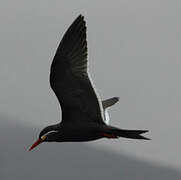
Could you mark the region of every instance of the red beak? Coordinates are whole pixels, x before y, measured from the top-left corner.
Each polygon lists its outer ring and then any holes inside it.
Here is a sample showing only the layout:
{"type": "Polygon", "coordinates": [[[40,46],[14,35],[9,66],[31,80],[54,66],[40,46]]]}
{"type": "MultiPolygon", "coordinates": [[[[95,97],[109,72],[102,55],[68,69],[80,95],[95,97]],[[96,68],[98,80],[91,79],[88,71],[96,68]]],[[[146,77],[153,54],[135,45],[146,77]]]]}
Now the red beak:
{"type": "Polygon", "coordinates": [[[29,151],[31,151],[33,149],[41,143],[44,141],[41,139],[39,139],[30,147],[29,151]]]}

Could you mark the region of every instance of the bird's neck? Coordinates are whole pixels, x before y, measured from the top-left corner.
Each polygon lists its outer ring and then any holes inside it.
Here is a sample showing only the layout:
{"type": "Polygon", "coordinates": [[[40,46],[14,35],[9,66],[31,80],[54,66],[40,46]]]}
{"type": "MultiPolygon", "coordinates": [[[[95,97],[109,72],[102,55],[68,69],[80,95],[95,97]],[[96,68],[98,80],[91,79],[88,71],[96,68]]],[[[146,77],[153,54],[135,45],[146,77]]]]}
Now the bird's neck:
{"type": "Polygon", "coordinates": [[[59,130],[59,128],[60,124],[53,124],[55,125],[51,125],[47,127],[49,130],[59,130]]]}

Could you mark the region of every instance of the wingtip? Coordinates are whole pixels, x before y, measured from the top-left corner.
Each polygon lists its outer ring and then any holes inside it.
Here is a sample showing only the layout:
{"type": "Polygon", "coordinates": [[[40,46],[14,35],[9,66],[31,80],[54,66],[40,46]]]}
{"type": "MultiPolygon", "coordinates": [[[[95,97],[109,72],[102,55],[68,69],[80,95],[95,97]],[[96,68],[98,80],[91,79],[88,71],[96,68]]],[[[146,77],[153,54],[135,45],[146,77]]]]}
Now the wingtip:
{"type": "Polygon", "coordinates": [[[117,101],[117,103],[120,99],[120,97],[115,97],[115,98],[117,101]]]}
{"type": "Polygon", "coordinates": [[[112,100],[114,100],[114,104],[118,102],[119,102],[120,98],[118,97],[113,97],[112,100]]]}
{"type": "Polygon", "coordinates": [[[81,14],[79,14],[76,19],[75,19],[73,23],[78,22],[76,23],[80,22],[84,23],[85,26],[85,22],[86,23],[83,15],[81,14]]]}
{"type": "Polygon", "coordinates": [[[80,13],[77,18],[79,18],[83,20],[84,20],[84,16],[80,13]]]}

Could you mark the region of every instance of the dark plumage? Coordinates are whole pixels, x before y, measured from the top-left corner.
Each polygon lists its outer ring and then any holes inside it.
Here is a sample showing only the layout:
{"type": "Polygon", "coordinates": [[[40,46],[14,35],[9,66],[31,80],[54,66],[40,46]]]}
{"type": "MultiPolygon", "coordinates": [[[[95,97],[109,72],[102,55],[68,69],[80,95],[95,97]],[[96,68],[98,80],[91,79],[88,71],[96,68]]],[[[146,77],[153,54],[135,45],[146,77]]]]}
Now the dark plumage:
{"type": "Polygon", "coordinates": [[[40,133],[38,141],[35,142],[30,149],[30,150],[42,142],[47,141],[54,141],[58,142],[69,141],[88,141],[106,137],[107,138],[115,138],[122,137],[136,139],[149,139],[140,135],[148,131],[144,130],[125,130],[110,126],[105,122],[108,115],[106,109],[111,106],[115,104],[119,99],[116,97],[110,99],[104,100],[102,103],[97,96],[91,82],[90,77],[88,73],[87,52],[86,27],[83,15],[79,15],[69,28],[65,34],[59,45],[55,55],[51,66],[50,79],[50,84],[58,99],[62,110],[62,119],[61,123],[44,128],[40,133]]]}

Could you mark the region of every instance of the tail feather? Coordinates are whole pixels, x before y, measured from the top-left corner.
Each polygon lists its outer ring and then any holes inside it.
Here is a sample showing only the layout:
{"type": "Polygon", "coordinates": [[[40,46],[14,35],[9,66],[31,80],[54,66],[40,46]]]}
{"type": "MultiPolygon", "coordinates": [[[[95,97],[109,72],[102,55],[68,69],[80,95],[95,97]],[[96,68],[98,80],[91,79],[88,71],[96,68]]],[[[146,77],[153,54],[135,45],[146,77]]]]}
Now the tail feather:
{"type": "Polygon", "coordinates": [[[128,130],[118,129],[117,131],[117,128],[114,132],[115,135],[119,137],[121,137],[133,139],[138,139],[147,140],[151,140],[148,138],[143,136],[142,134],[146,133],[149,131],[147,130],[128,130]]]}

